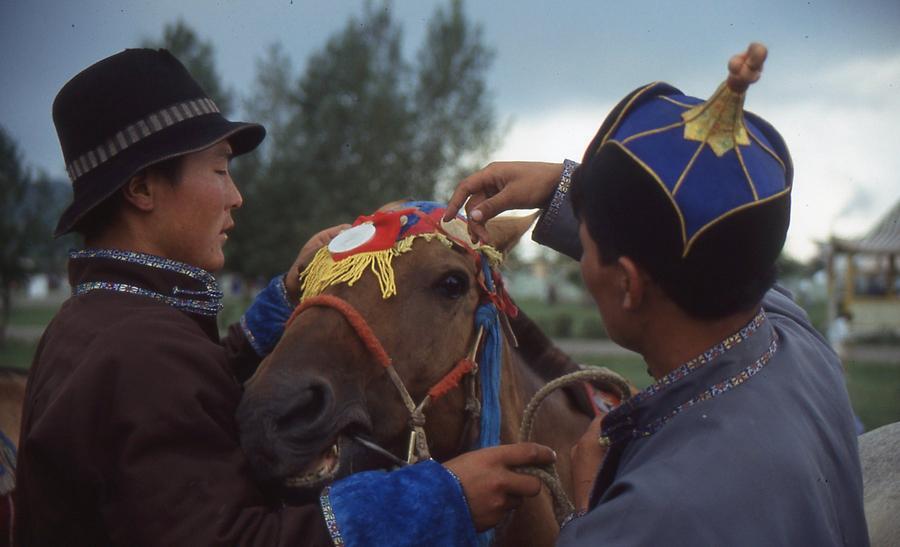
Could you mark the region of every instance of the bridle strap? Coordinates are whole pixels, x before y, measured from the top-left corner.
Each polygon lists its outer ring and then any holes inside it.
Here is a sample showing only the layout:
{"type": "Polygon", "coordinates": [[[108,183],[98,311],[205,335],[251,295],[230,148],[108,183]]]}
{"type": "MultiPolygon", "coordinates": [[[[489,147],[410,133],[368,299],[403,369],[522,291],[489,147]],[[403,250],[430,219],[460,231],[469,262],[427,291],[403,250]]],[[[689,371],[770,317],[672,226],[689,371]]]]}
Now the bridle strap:
{"type": "MultiPolygon", "coordinates": [[[[430,389],[424,399],[416,405],[392,363],[391,359],[363,316],[348,302],[334,295],[323,294],[305,299],[294,311],[285,324],[285,330],[300,313],[312,307],[329,307],[341,313],[369,352],[386,371],[399,393],[404,404],[410,414],[409,426],[411,430],[407,458],[409,463],[431,458],[424,429],[425,421],[424,410],[431,401],[439,398],[458,385],[461,379],[467,374],[476,374],[478,366],[475,360],[483,334],[483,328],[479,328],[475,341],[467,356],[459,361],[449,372],[430,389]]],[[[469,400],[466,407],[470,406],[469,400]]]]}
{"type": "Polygon", "coordinates": [[[392,366],[392,362],[377,337],[361,314],[347,302],[336,296],[324,294],[305,299],[294,311],[285,324],[285,330],[299,314],[312,307],[330,307],[341,313],[354,330],[366,348],[381,366],[386,368],[392,366]]]}

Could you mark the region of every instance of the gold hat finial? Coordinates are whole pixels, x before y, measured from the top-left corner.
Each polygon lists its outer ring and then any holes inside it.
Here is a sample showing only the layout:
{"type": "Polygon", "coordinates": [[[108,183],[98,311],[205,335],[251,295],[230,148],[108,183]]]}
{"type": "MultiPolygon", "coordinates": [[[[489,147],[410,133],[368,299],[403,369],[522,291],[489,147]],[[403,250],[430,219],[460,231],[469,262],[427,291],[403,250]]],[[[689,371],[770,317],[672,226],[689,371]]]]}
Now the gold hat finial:
{"type": "Polygon", "coordinates": [[[751,43],[746,51],[731,58],[728,64],[729,75],[727,79],[706,102],[694,107],[681,114],[685,122],[684,139],[707,143],[716,155],[720,157],[738,145],[750,145],[750,140],[743,122],[743,106],[746,89],[753,83],[759,80],[767,54],[767,48],[759,43],[751,43]]]}

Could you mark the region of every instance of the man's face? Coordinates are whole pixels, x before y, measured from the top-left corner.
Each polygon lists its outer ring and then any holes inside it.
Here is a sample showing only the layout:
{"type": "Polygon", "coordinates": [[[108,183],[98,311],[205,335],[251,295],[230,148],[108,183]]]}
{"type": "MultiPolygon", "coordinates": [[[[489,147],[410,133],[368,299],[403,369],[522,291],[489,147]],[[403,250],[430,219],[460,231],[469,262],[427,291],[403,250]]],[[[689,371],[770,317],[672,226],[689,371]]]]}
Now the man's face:
{"type": "Polygon", "coordinates": [[[234,226],[230,211],[241,206],[242,198],[230,175],[229,162],[232,154],[231,147],[227,141],[222,141],[201,151],[185,155],[182,162],[179,181],[174,185],[165,180],[155,181],[158,200],[157,207],[161,239],[159,245],[163,250],[164,256],[211,271],[220,270],[224,265],[224,256],[222,248],[227,238],[226,232],[234,226]]]}

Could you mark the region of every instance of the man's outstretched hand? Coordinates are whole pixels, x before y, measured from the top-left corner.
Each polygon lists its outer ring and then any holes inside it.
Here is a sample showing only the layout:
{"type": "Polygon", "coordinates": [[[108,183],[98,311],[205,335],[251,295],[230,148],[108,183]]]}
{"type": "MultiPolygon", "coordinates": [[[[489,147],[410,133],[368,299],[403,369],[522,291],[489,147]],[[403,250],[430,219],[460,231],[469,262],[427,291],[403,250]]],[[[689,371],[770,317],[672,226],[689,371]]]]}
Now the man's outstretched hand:
{"type": "Polygon", "coordinates": [[[541,206],[549,199],[560,180],[563,168],[562,164],[534,162],[495,162],[463,179],[458,185],[449,201],[444,220],[451,220],[464,204],[469,221],[468,226],[473,240],[488,241],[488,235],[484,225],[489,219],[506,210],[536,208],[541,206]]]}
{"type": "Polygon", "coordinates": [[[508,511],[519,506],[524,498],[536,496],[541,490],[541,482],[538,478],[513,471],[512,467],[545,465],[555,462],[556,454],[548,447],[533,443],[518,443],[487,448],[465,453],[443,464],[458,477],[462,485],[476,529],[480,532],[495,526],[508,511]]]}

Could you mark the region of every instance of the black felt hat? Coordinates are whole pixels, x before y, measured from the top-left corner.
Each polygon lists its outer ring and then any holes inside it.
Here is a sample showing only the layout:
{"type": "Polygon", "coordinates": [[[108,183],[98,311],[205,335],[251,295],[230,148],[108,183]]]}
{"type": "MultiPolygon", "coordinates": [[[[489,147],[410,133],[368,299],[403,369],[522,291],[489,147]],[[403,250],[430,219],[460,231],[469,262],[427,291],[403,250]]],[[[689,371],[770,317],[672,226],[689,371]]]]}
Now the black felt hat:
{"type": "Polygon", "coordinates": [[[61,216],[54,235],[58,237],[71,231],[88,212],[113,194],[141,169],[169,158],[202,150],[224,139],[229,141],[235,156],[255,149],[265,136],[265,128],[259,124],[230,121],[223,117],[214,103],[178,60],[167,50],[129,49],[100,61],[84,70],[66,83],[53,101],[53,116],[74,193],[73,201],[61,216]]]}

